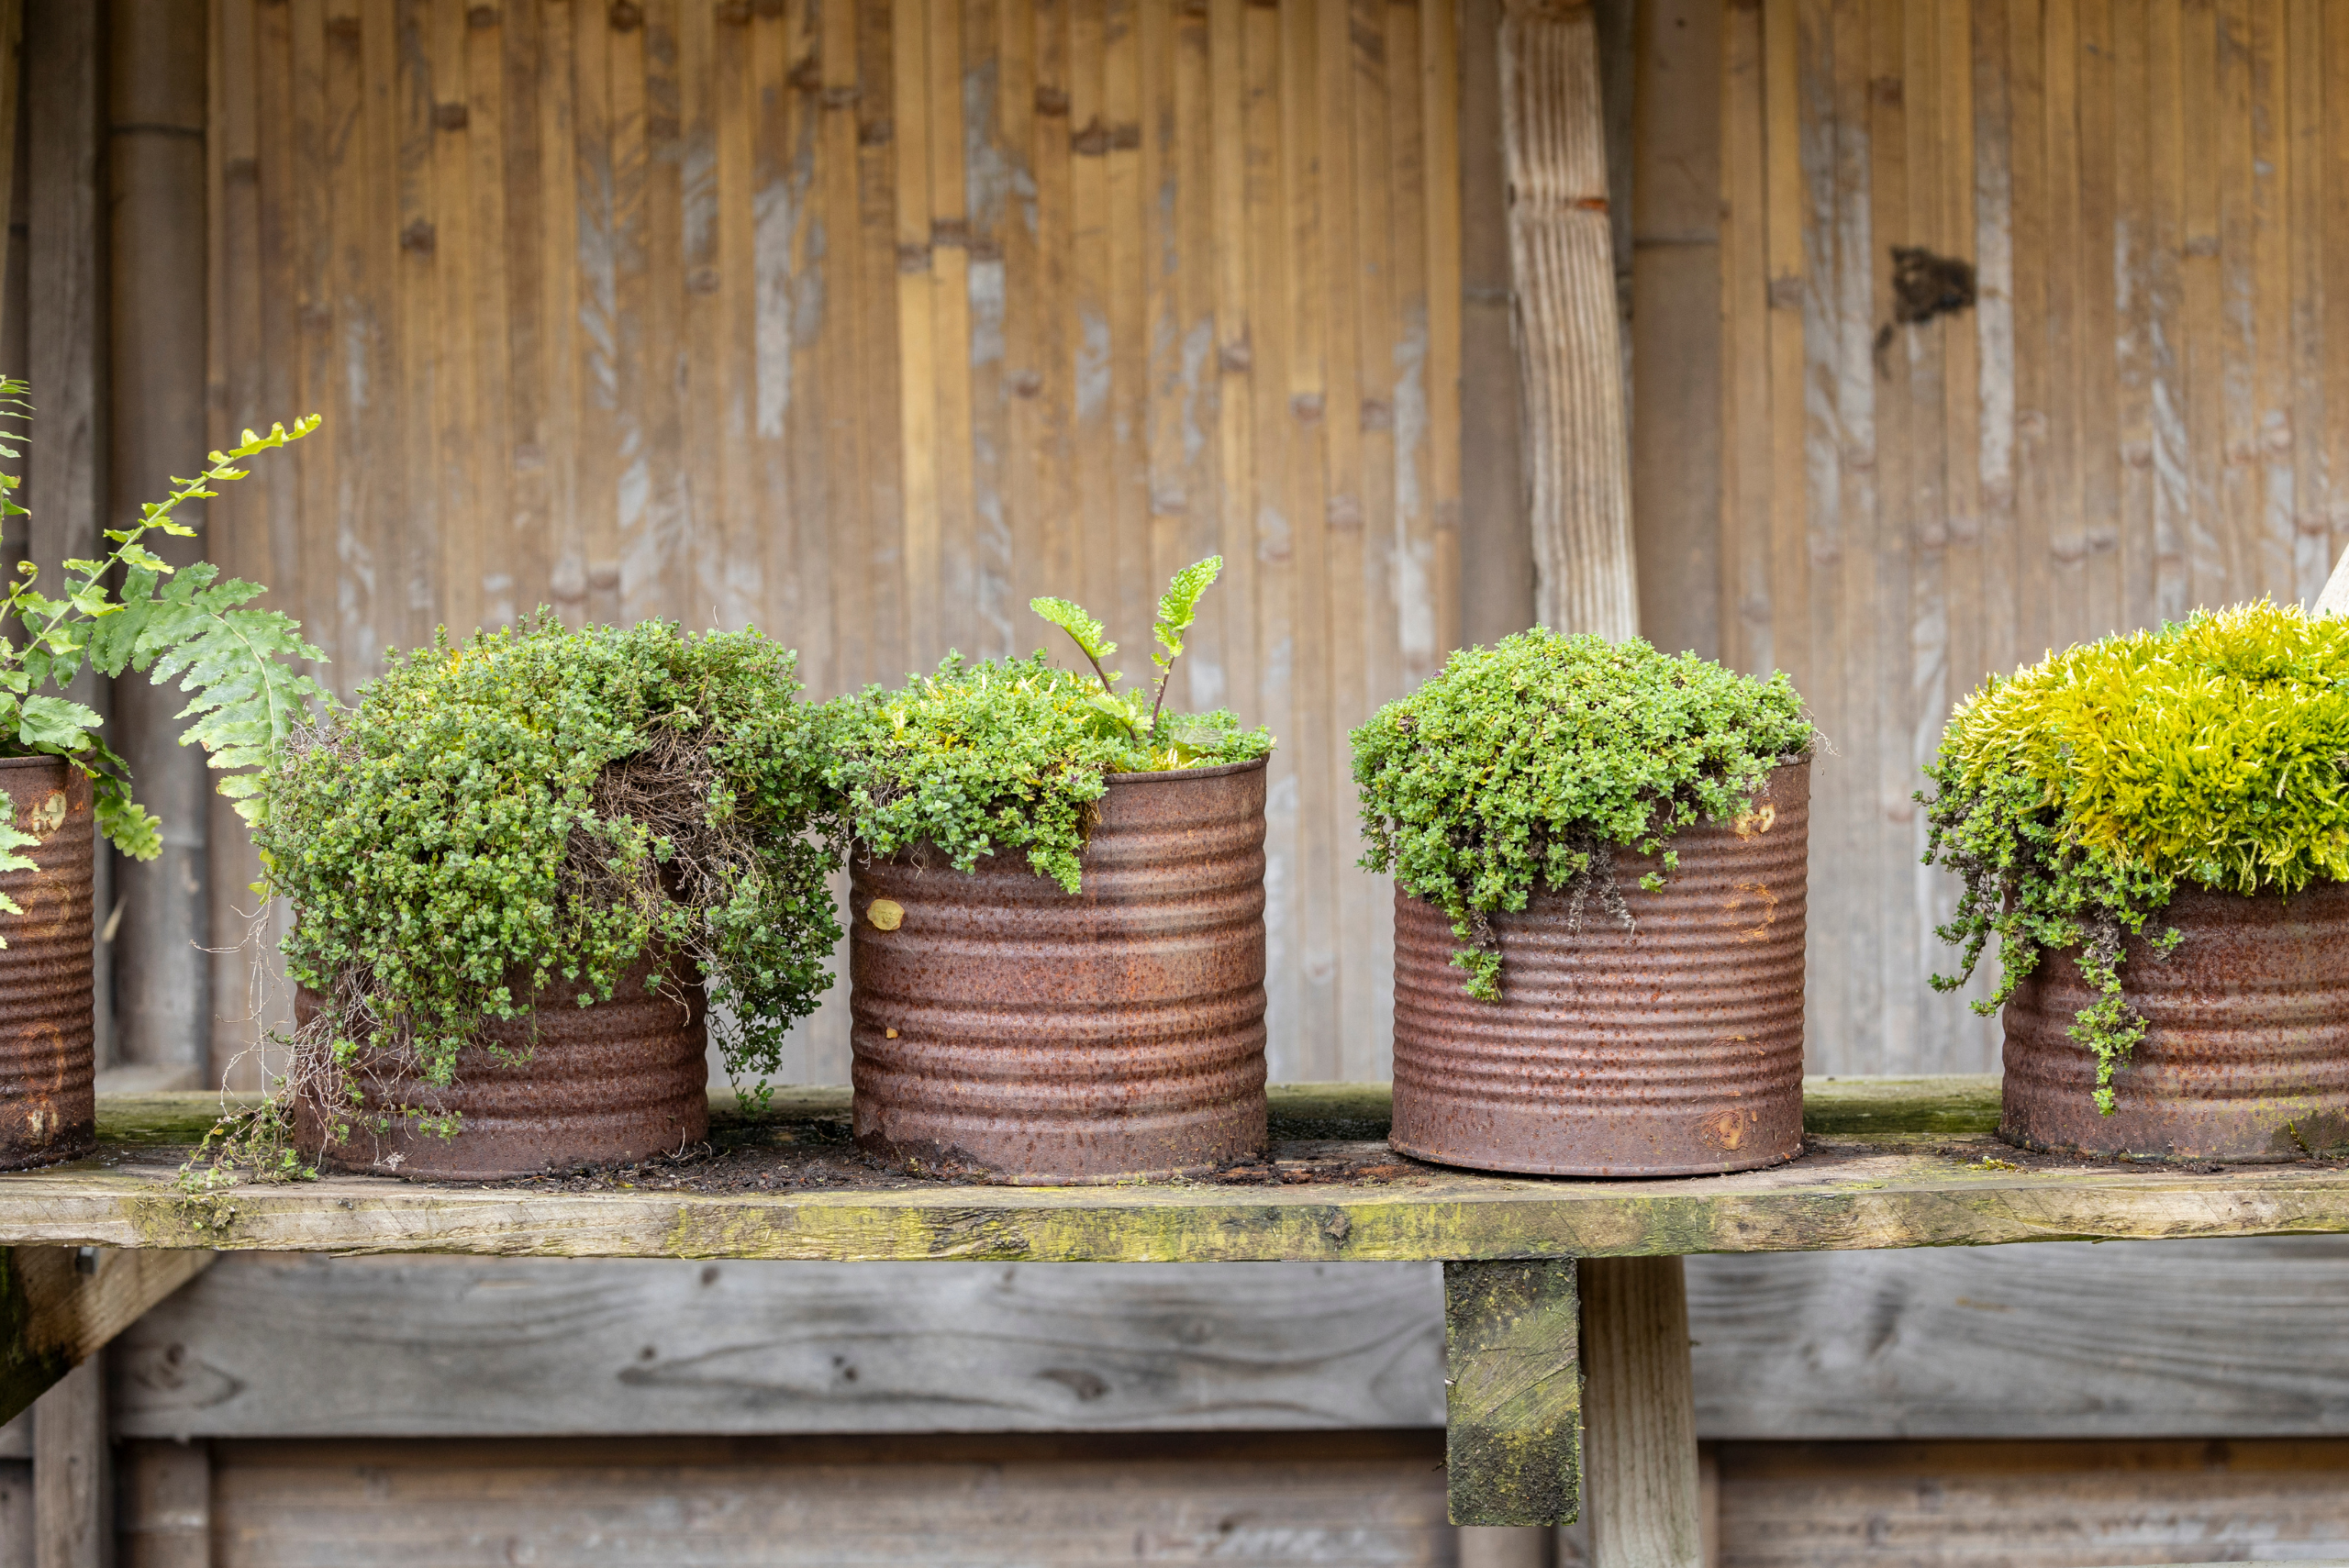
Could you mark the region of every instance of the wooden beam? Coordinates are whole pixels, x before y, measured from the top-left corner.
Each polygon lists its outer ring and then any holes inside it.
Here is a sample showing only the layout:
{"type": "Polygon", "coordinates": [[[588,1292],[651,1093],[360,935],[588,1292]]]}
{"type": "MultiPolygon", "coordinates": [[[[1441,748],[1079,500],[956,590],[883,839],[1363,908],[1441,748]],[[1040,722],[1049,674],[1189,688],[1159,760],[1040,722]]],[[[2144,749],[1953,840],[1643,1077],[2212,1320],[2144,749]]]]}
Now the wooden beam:
{"type": "MultiPolygon", "coordinates": [[[[106,498],[114,527],[137,519],[139,506],[166,495],[175,475],[193,472],[206,448],[207,206],[206,0],[109,0],[107,10],[108,409],[106,498]]],[[[208,836],[210,777],[201,748],[180,746],[185,695],[176,687],[128,674],[115,684],[111,744],[126,758],[141,803],[161,818],[161,853],[147,862],[118,861],[117,888],[124,917],[117,929],[117,1062],[172,1069],[180,1087],[205,1086],[213,1022],[208,836]]],[[[146,546],[176,567],[206,559],[209,529],[200,538],[150,537],[146,546]]],[[[200,503],[178,519],[205,529],[211,517],[200,503]]]]}
{"type": "Polygon", "coordinates": [[[1638,599],[1631,533],[1630,462],[1596,22],[1589,5],[1550,0],[1507,0],[1501,28],[1501,98],[1517,349],[1523,401],[1523,444],[1532,531],[1537,617],[1554,630],[1624,638],[1638,631],[1638,599]]]}
{"type": "Polygon", "coordinates": [[[1581,1486],[1580,1377],[1577,1358],[1575,1264],[1570,1260],[1446,1262],[1444,1269],[1447,1364],[1447,1472],[1451,1519],[1462,1526],[1542,1526],[1570,1523],[1577,1517],[1581,1486]]]}
{"type": "MultiPolygon", "coordinates": [[[[21,150],[17,145],[17,114],[22,75],[22,42],[23,0],[0,0],[0,192],[13,192],[17,161],[21,150]]],[[[0,298],[6,297],[8,284],[7,270],[8,246],[0,242],[0,298]]],[[[5,351],[12,357],[19,353],[18,345],[7,344],[5,351]]]]}
{"type": "Polygon", "coordinates": [[[106,1433],[106,1389],[102,1361],[94,1357],[72,1370],[41,1401],[35,1416],[32,1480],[34,1536],[33,1568],[102,1568],[110,1562],[108,1448],[106,1433]]]}
{"type": "MultiPolygon", "coordinates": [[[[26,0],[23,16],[24,89],[27,102],[28,200],[27,373],[36,412],[28,439],[23,502],[30,509],[27,534],[42,591],[61,594],[64,560],[100,556],[106,502],[106,266],[104,189],[105,8],[90,0],[26,0]]],[[[99,942],[95,954],[96,1061],[109,1066],[113,1041],[111,944],[99,942]]],[[[97,927],[104,930],[112,902],[112,856],[102,843],[95,855],[93,896],[97,927]]],[[[65,695],[105,714],[111,708],[106,683],[85,668],[65,695]]]]}
{"type": "Polygon", "coordinates": [[[1584,1363],[1586,1370],[1586,1452],[1594,1568],[1700,1568],[1702,1559],[1698,1455],[1683,1259],[1671,1257],[1589,1259],[1582,1266],[1584,1363]]]}
{"type": "Polygon", "coordinates": [[[0,1421],[14,1416],[96,1352],[150,1307],[210,1264],[217,1254],[207,1251],[155,1251],[54,1246],[11,1247],[0,1263],[0,1421]]]}

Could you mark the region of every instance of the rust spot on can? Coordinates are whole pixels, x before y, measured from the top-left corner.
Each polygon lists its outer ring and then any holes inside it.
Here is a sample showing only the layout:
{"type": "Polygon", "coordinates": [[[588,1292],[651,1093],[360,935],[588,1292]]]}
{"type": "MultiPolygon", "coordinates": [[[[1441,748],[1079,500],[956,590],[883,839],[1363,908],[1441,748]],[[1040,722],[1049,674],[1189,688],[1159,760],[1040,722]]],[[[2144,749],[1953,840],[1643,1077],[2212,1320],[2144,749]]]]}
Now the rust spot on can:
{"type": "Polygon", "coordinates": [[[22,852],[36,863],[32,871],[0,872],[0,887],[23,911],[0,917],[0,1169],[22,1169],[79,1157],[95,1149],[93,912],[95,831],[90,780],[61,758],[0,758],[0,805],[17,827],[39,840],[22,852]]]}
{"type": "Polygon", "coordinates": [[[1636,924],[1628,931],[1591,899],[1575,932],[1564,894],[1539,892],[1522,913],[1493,917],[1502,955],[1499,1003],[1468,996],[1450,922],[1435,906],[1397,890],[1394,1148],[1419,1158],[1480,1169],[1582,1176],[1651,1176],[1731,1172],[1778,1163],[1800,1152],[1809,765],[1806,760],[1774,771],[1748,825],[1768,806],[1771,829],[1742,832],[1737,822],[1698,822],[1667,840],[1679,863],[1654,893],[1636,884],[1661,863],[1619,851],[1615,874],[1636,924]]]}
{"type": "Polygon", "coordinates": [[[2070,952],[2048,953],[2003,1009],[2005,1070],[2001,1137],[2027,1148],[2111,1157],[2244,1162],[2288,1161],[2349,1145],[2349,884],[2320,882],[2293,895],[2242,895],[2182,885],[2148,930],[2179,929],[2184,940],[2165,960],[2139,938],[2127,939],[2121,974],[2124,995],[2147,1021],[2147,1033],[2112,1076],[2116,1110],[2101,1116],[2092,1100],[2096,1058],[2065,1033],[2080,1007],[2094,1000],[2070,952]]]}
{"type": "MultiPolygon", "coordinates": [[[[707,1136],[706,998],[697,977],[682,972],[662,991],[646,990],[653,962],[645,957],[620,977],[611,998],[582,1008],[574,1001],[580,986],[558,980],[539,995],[535,1025],[520,1020],[495,1025],[459,1055],[455,1083],[434,1090],[398,1072],[367,1086],[363,1112],[373,1117],[389,1104],[417,1105],[462,1117],[455,1137],[444,1138],[401,1121],[384,1134],[358,1127],[344,1143],[321,1150],[322,1131],[309,1114],[301,1117],[301,1143],[326,1169],[440,1181],[486,1181],[553,1171],[625,1163],[680,1150],[707,1136]]],[[[297,1015],[305,1023],[315,1011],[315,998],[297,995],[297,1015]]]]}
{"type": "Polygon", "coordinates": [[[1023,851],[987,856],[968,874],[908,855],[852,863],[851,955],[855,1139],[881,1157],[970,1167],[1016,1184],[1093,1183],[1201,1172],[1262,1153],[1265,1138],[1264,765],[1261,763],[1111,777],[1083,858],[1083,890],[1074,897],[1030,868],[1023,851]],[[879,900],[901,906],[903,925],[885,935],[871,916],[879,900]]]}

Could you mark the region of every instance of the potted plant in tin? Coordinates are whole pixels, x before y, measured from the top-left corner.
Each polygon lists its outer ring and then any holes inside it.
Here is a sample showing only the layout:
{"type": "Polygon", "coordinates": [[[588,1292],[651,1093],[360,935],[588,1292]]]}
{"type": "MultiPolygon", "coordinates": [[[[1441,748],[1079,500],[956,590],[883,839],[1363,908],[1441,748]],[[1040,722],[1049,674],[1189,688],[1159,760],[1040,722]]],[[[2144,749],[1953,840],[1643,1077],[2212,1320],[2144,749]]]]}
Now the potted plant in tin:
{"type": "Polygon", "coordinates": [[[329,1167],[462,1181],[630,1161],[698,1141],[707,1128],[706,1050],[710,1004],[735,1021],[722,1046],[736,1073],[772,1072],[785,1029],[813,1009],[838,931],[825,879],[838,851],[819,836],[827,818],[813,708],[796,701],[795,656],[752,631],[685,636],[668,623],[569,631],[544,611],[521,626],[397,656],[351,708],[296,731],[261,787],[269,813],[256,834],[272,893],[291,899],[294,923],[283,947],[300,995],[288,1065],[267,1116],[239,1135],[241,1151],[285,1158],[284,1139],[329,1167]]]}
{"type": "MultiPolygon", "coordinates": [[[[215,769],[245,770],[266,760],[309,704],[331,700],[292,660],[324,661],[284,615],[247,607],[263,587],[221,577],[211,562],[175,570],[144,545],[150,533],[192,538],[195,530],[173,516],[185,504],[215,495],[212,486],[245,477],[238,463],[306,435],[318,425],[315,416],[210,455],[206,467],[124,528],[106,531],[114,550],[101,559],[66,561],[62,597],[43,595],[35,566],[22,562],[1,595],[0,682],[0,1170],[44,1164],[86,1153],[95,1144],[92,873],[98,833],[130,858],[151,861],[161,851],[161,822],[136,803],[127,764],[103,740],[101,715],[63,695],[85,668],[111,677],[137,671],[157,684],[176,680],[191,699],[181,716],[194,720],[180,740],[203,744],[215,769]]],[[[229,772],[219,785],[250,819],[258,809],[251,773],[229,772]]],[[[26,383],[0,379],[0,407],[17,418],[29,412],[26,383]]],[[[22,476],[0,473],[0,515],[26,516],[15,498],[22,476]]],[[[0,441],[0,459],[20,454],[0,441]]]]}
{"type": "Polygon", "coordinates": [[[1965,983],[1992,936],[1998,940],[1999,983],[1977,1011],[2004,1010],[2004,1137],[2026,1147],[2138,1158],[2291,1160],[2349,1138],[2349,621],[2260,602],[2071,649],[1985,686],[1956,707],[1932,763],[1928,855],[1963,879],[1955,914],[1937,934],[1964,950],[1957,973],[1932,981],[1944,990],[1965,983]]]}
{"type": "Polygon", "coordinates": [[[1032,1183],[1108,1181],[1208,1169],[1260,1152],[1265,1137],[1264,872],[1265,731],[1242,729],[1230,713],[1175,716],[1163,710],[1166,678],[1219,557],[1180,573],[1159,606],[1156,691],[1120,693],[1101,625],[1065,600],[1037,599],[1031,607],[1069,632],[1091,667],[1085,674],[1053,667],[1044,656],[967,663],[957,655],[897,692],[874,688],[834,705],[835,784],[853,839],[850,917],[855,1138],[873,1153],[1032,1183]]]}
{"type": "Polygon", "coordinates": [[[1620,642],[1536,629],[1454,654],[1440,674],[1353,733],[1368,871],[1394,873],[1396,923],[1393,1146],[1417,1157],[1485,1169],[1582,1175],[1658,1175],[1745,1169],[1786,1160],[1799,1151],[1809,723],[1787,676],[1753,680],[1691,654],[1669,658],[1637,639],[1620,642]]]}

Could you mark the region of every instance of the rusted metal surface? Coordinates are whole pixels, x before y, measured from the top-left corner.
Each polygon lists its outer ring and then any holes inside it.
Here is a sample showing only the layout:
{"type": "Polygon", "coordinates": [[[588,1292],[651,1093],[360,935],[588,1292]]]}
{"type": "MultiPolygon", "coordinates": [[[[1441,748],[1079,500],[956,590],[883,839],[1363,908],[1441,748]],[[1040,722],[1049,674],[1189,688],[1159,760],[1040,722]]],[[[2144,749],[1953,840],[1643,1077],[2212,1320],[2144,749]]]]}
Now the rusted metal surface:
{"type": "Polygon", "coordinates": [[[1465,972],[1450,962],[1458,942],[1440,908],[1397,890],[1393,1147],[1416,1157],[1478,1169],[1595,1176],[1649,1176],[1742,1171],[1789,1160],[1800,1151],[1809,762],[1776,769],[1751,814],[1735,823],[1696,823],[1669,840],[1679,865],[1653,893],[1637,885],[1656,862],[1619,851],[1614,873],[1636,924],[1628,931],[1592,897],[1573,931],[1564,895],[1538,893],[1523,913],[1493,917],[1502,956],[1500,1002],[1482,1002],[1464,993],[1465,972]]]}
{"type": "Polygon", "coordinates": [[[2047,954],[2003,1009],[2005,1070],[2001,1136],[2026,1148],[2143,1159],[2286,1161],[2349,1145],[2349,884],[2321,882],[2294,895],[2247,896],[2181,886],[2148,932],[2176,928],[2184,939],[2165,960],[2140,938],[2127,939],[2121,974],[2124,995],[2147,1020],[2147,1033],[2114,1073],[2115,1110],[2101,1116],[2093,1102],[2095,1055],[2065,1034],[2080,1008],[2094,1000],[2070,952],[2047,954]]]}
{"type": "MultiPolygon", "coordinates": [[[[624,1163],[686,1147],[706,1138],[708,1129],[706,1001],[698,980],[685,974],[662,993],[645,990],[654,965],[642,959],[617,983],[612,998],[584,1008],[575,1006],[576,987],[559,981],[539,995],[535,1027],[521,1020],[495,1025],[460,1054],[453,1084],[434,1090],[398,1075],[368,1085],[365,1109],[372,1116],[389,1104],[420,1105],[462,1118],[456,1136],[446,1139],[399,1121],[387,1134],[356,1129],[345,1143],[322,1152],[326,1168],[441,1181],[485,1181],[544,1172],[624,1163]]],[[[315,1120],[303,1117],[305,1151],[317,1151],[321,1139],[315,1120]]],[[[316,1005],[306,994],[297,997],[297,1016],[306,1022],[316,1005]]]]}
{"type": "Polygon", "coordinates": [[[851,953],[855,1138],[881,1157],[970,1169],[1019,1184],[1090,1183],[1201,1172],[1262,1152],[1265,1138],[1264,765],[1113,776],[1083,858],[1083,892],[1073,897],[1029,867],[1023,851],[987,857],[968,875],[943,863],[852,859],[851,953]]]}
{"type": "Polygon", "coordinates": [[[0,758],[0,803],[18,828],[39,840],[25,852],[38,869],[0,873],[0,887],[23,911],[0,917],[0,1169],[22,1169],[82,1156],[95,1149],[93,926],[94,822],[90,780],[60,758],[0,758]]]}

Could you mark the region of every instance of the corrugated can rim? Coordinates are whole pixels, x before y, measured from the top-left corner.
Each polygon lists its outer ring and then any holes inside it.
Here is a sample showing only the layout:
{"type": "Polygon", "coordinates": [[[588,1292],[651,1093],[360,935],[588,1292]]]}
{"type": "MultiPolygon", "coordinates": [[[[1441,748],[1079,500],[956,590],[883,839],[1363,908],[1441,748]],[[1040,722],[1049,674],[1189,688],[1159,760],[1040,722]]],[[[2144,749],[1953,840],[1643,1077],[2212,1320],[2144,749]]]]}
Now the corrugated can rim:
{"type": "Polygon", "coordinates": [[[1133,773],[1111,772],[1104,775],[1106,782],[1169,782],[1212,779],[1265,768],[1269,762],[1269,755],[1250,762],[1197,768],[1162,770],[1133,773]]]}
{"type": "Polygon", "coordinates": [[[49,753],[36,753],[23,756],[0,756],[0,768],[57,765],[71,766],[71,758],[49,753]]]}

